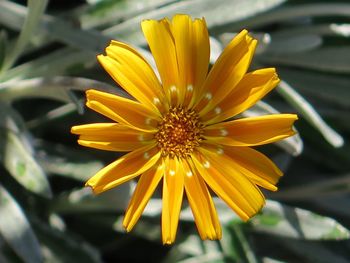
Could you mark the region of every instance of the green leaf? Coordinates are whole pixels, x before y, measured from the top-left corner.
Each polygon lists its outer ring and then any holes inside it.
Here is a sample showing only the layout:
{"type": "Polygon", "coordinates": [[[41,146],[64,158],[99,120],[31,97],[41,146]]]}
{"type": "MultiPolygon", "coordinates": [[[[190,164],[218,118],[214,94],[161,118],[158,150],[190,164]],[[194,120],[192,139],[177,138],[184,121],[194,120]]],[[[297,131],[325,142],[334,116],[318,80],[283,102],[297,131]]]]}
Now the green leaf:
{"type": "Polygon", "coordinates": [[[336,240],[349,239],[350,237],[350,231],[344,227],[334,219],[316,214],[307,210],[287,206],[274,201],[268,201],[262,212],[250,220],[253,230],[285,237],[306,240],[336,240]]]}
{"type": "Polygon", "coordinates": [[[182,1],[167,5],[159,9],[150,11],[134,17],[104,31],[108,35],[113,36],[117,36],[125,41],[139,45],[145,44],[145,40],[142,35],[139,24],[143,19],[160,19],[164,17],[171,17],[177,13],[185,13],[195,17],[205,17],[209,28],[220,27],[236,22],[241,19],[253,16],[259,13],[262,13],[279,5],[285,2],[285,0],[248,0],[244,1],[236,0],[219,0],[215,1],[207,0],[190,0],[186,1],[182,1]]]}
{"type": "Polygon", "coordinates": [[[312,183],[306,183],[302,185],[291,187],[286,188],[272,195],[279,200],[297,200],[314,199],[316,197],[325,201],[325,198],[330,197],[343,195],[349,193],[350,175],[338,176],[332,174],[328,176],[327,175],[327,179],[322,179],[316,182],[312,181],[312,183]]]}
{"type": "Polygon", "coordinates": [[[5,59],[8,43],[7,35],[6,31],[2,30],[0,32],[0,73],[5,59]]]}
{"type": "Polygon", "coordinates": [[[112,86],[103,82],[84,78],[72,77],[54,77],[50,78],[40,77],[37,78],[12,82],[0,83],[0,100],[7,103],[22,99],[39,98],[45,98],[52,99],[64,102],[72,102],[72,99],[69,93],[72,90],[83,91],[92,88],[122,95],[126,94],[120,88],[112,86]]]}
{"type": "Polygon", "coordinates": [[[36,149],[44,154],[38,156],[37,161],[46,172],[49,173],[74,179],[81,181],[87,181],[92,175],[96,173],[104,167],[103,163],[88,155],[81,151],[76,150],[72,148],[63,145],[57,144],[51,144],[47,142],[41,142],[39,146],[36,146],[36,149]]]}
{"type": "MultiPolygon", "coordinates": [[[[346,110],[349,106],[350,96],[350,92],[349,88],[350,78],[347,76],[343,76],[331,74],[323,74],[319,72],[300,70],[293,69],[289,68],[280,68],[278,71],[279,75],[287,82],[298,91],[307,96],[309,96],[317,101],[321,101],[320,106],[326,107],[327,105],[334,106],[340,106],[346,110]]],[[[322,111],[322,107],[318,109],[322,111]]]]}
{"type": "Polygon", "coordinates": [[[44,262],[63,263],[74,263],[78,262],[95,263],[101,263],[102,261],[99,254],[97,250],[89,244],[83,240],[74,236],[70,233],[65,231],[60,231],[51,227],[43,222],[37,220],[33,220],[33,226],[42,245],[44,247],[43,252],[44,262]]]}
{"type": "Polygon", "coordinates": [[[15,252],[24,262],[29,263],[33,263],[42,262],[42,256],[40,246],[38,241],[22,209],[13,197],[8,193],[4,187],[0,183],[0,213],[1,217],[0,224],[0,232],[4,239],[15,252]]]}
{"type": "Polygon", "coordinates": [[[127,19],[138,14],[146,12],[150,10],[154,10],[160,7],[168,4],[174,2],[174,0],[153,0],[143,1],[142,3],[138,0],[117,0],[119,1],[111,0],[89,0],[90,4],[93,3],[94,5],[90,6],[86,12],[81,15],[80,22],[83,28],[100,27],[104,25],[110,24],[114,24],[127,19]]]}
{"type": "Polygon", "coordinates": [[[186,237],[183,241],[174,247],[167,256],[163,262],[189,263],[193,262],[200,263],[212,262],[219,263],[230,262],[227,257],[223,252],[219,242],[211,241],[202,241],[198,235],[199,234],[191,234],[186,237]]]}
{"type": "Polygon", "coordinates": [[[265,13],[259,14],[253,17],[248,18],[235,23],[234,28],[238,28],[238,29],[243,27],[247,28],[262,27],[271,24],[291,20],[296,20],[302,17],[313,17],[336,16],[340,17],[349,16],[350,12],[350,4],[344,3],[312,3],[310,4],[297,4],[293,6],[289,6],[283,7],[277,9],[273,9],[265,13]]]}
{"type": "MultiPolygon", "coordinates": [[[[8,53],[5,59],[4,66],[3,64],[2,70],[5,71],[12,66],[23,51],[29,41],[40,21],[41,17],[45,10],[46,6],[48,2],[47,0],[28,0],[28,9],[26,18],[20,34],[15,44],[8,53]]],[[[2,4],[6,5],[7,1],[2,4]]]]}
{"type": "Polygon", "coordinates": [[[284,55],[269,53],[264,56],[260,56],[259,59],[261,61],[268,64],[290,66],[303,68],[321,71],[325,72],[344,73],[350,73],[350,48],[346,46],[344,47],[339,46],[335,47],[326,47],[305,52],[287,53],[282,54],[284,55]]]}
{"type": "Polygon", "coordinates": [[[62,194],[56,199],[52,202],[52,211],[55,211],[57,213],[72,213],[95,212],[117,212],[124,211],[129,201],[131,193],[130,190],[130,186],[127,182],[115,188],[110,190],[104,193],[98,195],[94,195],[89,187],[79,189],[70,191],[62,194]]]}
{"type": "Polygon", "coordinates": [[[309,52],[314,49],[318,47],[322,44],[322,38],[317,35],[313,35],[302,35],[294,36],[292,35],[280,37],[279,36],[271,37],[270,42],[266,47],[265,52],[261,55],[263,59],[268,59],[276,57],[290,57],[297,53],[306,51],[309,52]]]}
{"type": "MultiPolygon", "coordinates": [[[[28,190],[48,198],[52,196],[51,190],[45,174],[42,169],[33,156],[33,150],[23,131],[19,129],[14,117],[17,121],[20,119],[11,108],[0,103],[0,109],[3,115],[0,118],[0,161],[11,175],[22,185],[28,190]]],[[[19,125],[23,127],[23,124],[19,125]]]]}
{"type": "Polygon", "coordinates": [[[280,242],[287,248],[303,259],[303,262],[324,263],[336,262],[337,263],[345,263],[349,262],[347,258],[340,255],[328,248],[324,243],[318,242],[309,242],[301,240],[295,241],[297,240],[291,240],[285,239],[280,242]]]}
{"type": "Polygon", "coordinates": [[[321,117],[309,102],[308,102],[296,91],[285,81],[281,81],[278,88],[276,90],[279,94],[287,100],[290,104],[296,108],[299,112],[311,125],[317,129],[330,144],[335,147],[340,147],[344,145],[344,140],[341,135],[340,135],[334,130],[326,123],[324,121],[321,117]]]}

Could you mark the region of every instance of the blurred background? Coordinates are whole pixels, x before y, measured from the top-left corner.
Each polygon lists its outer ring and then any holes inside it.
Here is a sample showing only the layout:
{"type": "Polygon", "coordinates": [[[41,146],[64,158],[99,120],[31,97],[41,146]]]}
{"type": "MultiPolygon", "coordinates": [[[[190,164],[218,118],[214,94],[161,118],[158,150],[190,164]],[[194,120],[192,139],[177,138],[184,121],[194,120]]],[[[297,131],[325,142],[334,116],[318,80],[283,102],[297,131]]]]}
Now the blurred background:
{"type": "Polygon", "coordinates": [[[27,263],[48,262],[180,262],[184,263],[225,262],[273,263],[280,262],[342,263],[350,262],[350,148],[348,143],[350,130],[350,1],[252,0],[56,0],[38,0],[18,1],[0,0],[0,263],[23,262],[27,263]],[[84,91],[90,87],[123,95],[122,91],[98,65],[96,55],[102,53],[111,39],[124,41],[138,48],[146,58],[152,60],[140,28],[140,22],[144,19],[170,17],[177,13],[185,13],[197,17],[205,17],[211,36],[211,62],[215,61],[225,45],[242,29],[247,28],[260,41],[251,69],[275,66],[283,82],[273,92],[243,115],[250,116],[279,112],[298,113],[300,119],[295,126],[300,134],[268,147],[258,148],[272,158],[285,173],[279,184],[279,192],[265,192],[268,200],[263,211],[244,225],[229,208],[219,201],[215,200],[223,227],[223,239],[218,241],[200,241],[189,207],[184,203],[176,243],[172,246],[162,246],[160,230],[161,195],[157,192],[134,230],[127,235],[121,227],[122,216],[136,182],[129,183],[96,197],[83,187],[85,181],[106,164],[118,158],[120,154],[79,147],[69,128],[74,125],[104,121],[101,116],[84,107],[84,91]]]}

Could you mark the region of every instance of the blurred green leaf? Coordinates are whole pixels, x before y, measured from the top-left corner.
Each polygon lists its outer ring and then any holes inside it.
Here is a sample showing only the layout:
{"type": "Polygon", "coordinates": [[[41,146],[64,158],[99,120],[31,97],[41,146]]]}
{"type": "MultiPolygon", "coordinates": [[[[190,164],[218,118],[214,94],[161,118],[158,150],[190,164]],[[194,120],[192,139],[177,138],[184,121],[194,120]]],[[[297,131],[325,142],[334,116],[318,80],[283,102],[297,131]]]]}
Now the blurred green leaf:
{"type": "Polygon", "coordinates": [[[75,179],[81,181],[86,181],[94,174],[98,171],[104,167],[103,163],[95,159],[81,151],[76,150],[72,148],[62,145],[41,142],[36,148],[38,152],[37,161],[46,172],[49,173],[62,176],[69,178],[75,179]]]}
{"type": "Polygon", "coordinates": [[[280,200],[304,200],[309,199],[313,200],[316,199],[323,200],[328,197],[343,195],[350,193],[350,174],[342,176],[337,176],[331,175],[326,179],[320,180],[320,181],[302,185],[300,186],[290,187],[276,193],[274,193],[274,197],[280,200]]]}
{"type": "Polygon", "coordinates": [[[170,4],[155,10],[150,11],[134,17],[104,31],[108,35],[113,36],[117,36],[125,41],[140,45],[145,43],[145,41],[140,30],[140,21],[147,19],[160,19],[167,16],[170,17],[174,14],[179,13],[185,13],[195,17],[205,17],[209,28],[216,27],[221,27],[228,24],[236,22],[241,19],[265,12],[285,2],[285,0],[248,0],[244,1],[236,0],[219,0],[215,1],[207,0],[190,0],[186,1],[181,1],[170,4]]]}
{"type": "MultiPolygon", "coordinates": [[[[25,47],[29,41],[40,21],[41,17],[45,10],[46,6],[48,2],[47,0],[28,0],[28,9],[26,18],[20,34],[14,46],[8,52],[5,58],[4,64],[1,71],[5,71],[11,67],[22,52],[25,47]]],[[[1,13],[6,10],[1,9],[1,13]]],[[[6,4],[6,2],[4,0],[3,4],[6,4]]]]}
{"type": "Polygon", "coordinates": [[[57,198],[53,201],[51,210],[58,213],[71,213],[94,212],[117,212],[124,211],[129,201],[131,192],[130,191],[130,186],[128,183],[124,183],[124,184],[99,195],[94,195],[90,187],[83,188],[63,193],[57,198]]]}
{"type": "Polygon", "coordinates": [[[173,248],[164,261],[164,262],[189,263],[201,263],[212,262],[219,263],[230,262],[226,256],[223,252],[220,246],[219,242],[211,241],[202,241],[196,233],[187,237],[178,245],[173,248]]]}
{"type": "Polygon", "coordinates": [[[52,196],[51,190],[45,174],[40,166],[34,158],[29,142],[25,138],[27,137],[18,128],[18,126],[11,116],[16,115],[11,108],[0,103],[0,109],[3,115],[0,118],[0,159],[4,166],[15,179],[28,190],[49,198],[52,196]]]}
{"type": "Polygon", "coordinates": [[[286,261],[282,261],[271,258],[265,257],[262,259],[262,263],[287,263],[286,261]]]}
{"type": "Polygon", "coordinates": [[[350,35],[350,24],[344,23],[341,24],[337,23],[333,23],[329,24],[328,23],[324,24],[308,24],[304,25],[301,27],[288,27],[272,33],[272,38],[276,36],[281,37],[288,37],[291,35],[296,35],[315,34],[319,36],[332,36],[349,37],[350,35]]]}
{"type": "MultiPolygon", "coordinates": [[[[216,209],[218,213],[219,219],[223,224],[226,224],[234,222],[241,222],[241,221],[237,215],[220,199],[215,197],[213,199],[216,209]]],[[[159,210],[159,215],[161,211],[161,200],[155,199],[151,200],[150,201],[150,207],[153,207],[153,209],[147,209],[146,207],[145,214],[146,215],[154,213],[158,210],[159,210]]],[[[194,219],[191,208],[188,206],[182,210],[180,217],[181,220],[186,221],[194,222],[194,219]]]]}
{"type": "Polygon", "coordinates": [[[89,54],[85,51],[81,51],[71,48],[64,48],[52,52],[42,57],[35,59],[29,61],[13,68],[9,69],[4,75],[0,76],[0,83],[6,81],[13,84],[13,79],[20,79],[42,77],[53,77],[59,75],[64,75],[68,73],[68,71],[74,67],[78,68],[82,70],[86,68],[88,64],[92,64],[95,63],[96,59],[94,54],[89,54]]]}
{"type": "Polygon", "coordinates": [[[23,211],[16,201],[6,190],[0,183],[0,213],[1,217],[0,222],[0,232],[4,239],[15,252],[24,262],[29,263],[33,263],[42,262],[42,256],[39,243],[23,211]]]}
{"type": "Polygon", "coordinates": [[[341,2],[335,3],[324,3],[319,3],[297,4],[290,6],[285,6],[277,9],[273,9],[267,12],[257,15],[253,17],[249,17],[238,22],[233,25],[234,29],[245,27],[245,28],[262,27],[271,24],[286,21],[303,17],[324,17],[328,16],[333,17],[345,17],[349,16],[350,12],[350,4],[341,2]]]}
{"type": "MultiPolygon", "coordinates": [[[[280,68],[278,71],[282,78],[297,90],[310,97],[316,100],[322,100],[321,105],[340,106],[346,109],[350,108],[350,91],[349,87],[350,79],[348,76],[344,76],[329,74],[324,74],[319,72],[311,71],[300,70],[288,68],[280,68]]],[[[322,108],[318,109],[322,111],[322,108]]]]}
{"type": "Polygon", "coordinates": [[[291,240],[285,239],[280,241],[284,246],[297,255],[306,262],[321,263],[328,263],[332,262],[341,263],[347,263],[348,261],[347,259],[333,251],[327,248],[324,244],[320,243],[303,241],[299,240],[291,240]]]}
{"type": "Polygon", "coordinates": [[[8,44],[7,34],[6,31],[2,30],[0,32],[0,71],[1,71],[3,64],[5,60],[6,53],[8,44]]]}
{"type": "Polygon", "coordinates": [[[175,0],[150,0],[146,1],[132,0],[89,0],[90,4],[94,4],[88,8],[86,12],[81,15],[80,21],[83,28],[100,27],[103,25],[106,25],[119,22],[136,15],[142,13],[159,8],[160,6],[164,6],[170,3],[175,2],[175,0]]]}
{"type": "Polygon", "coordinates": [[[344,145],[344,140],[341,135],[340,135],[328,125],[325,123],[321,117],[309,102],[308,102],[297,92],[287,83],[285,81],[281,81],[278,88],[276,90],[279,94],[287,100],[291,105],[295,107],[304,118],[313,126],[318,130],[331,145],[335,147],[340,147],[344,145]]]}
{"type": "Polygon", "coordinates": [[[64,102],[72,102],[72,98],[69,93],[71,90],[82,91],[92,88],[118,94],[119,95],[124,95],[125,93],[121,89],[99,81],[84,78],[70,77],[67,76],[63,77],[56,77],[48,78],[42,77],[12,82],[0,83],[0,101],[7,102],[12,102],[20,99],[39,98],[45,98],[52,99],[64,102]]]}
{"type": "Polygon", "coordinates": [[[255,252],[252,248],[245,234],[242,230],[242,226],[237,224],[233,224],[233,229],[236,236],[242,247],[243,252],[247,262],[250,263],[258,263],[258,260],[255,254],[255,252]]]}
{"type": "Polygon", "coordinates": [[[303,209],[290,207],[274,201],[268,201],[262,212],[251,219],[252,228],[256,231],[292,238],[306,240],[334,240],[349,239],[350,235],[350,231],[331,218],[319,215],[303,209]]]}
{"type": "Polygon", "coordinates": [[[98,263],[102,262],[98,251],[93,247],[83,240],[74,236],[68,232],[60,231],[56,229],[50,227],[46,224],[37,220],[33,220],[33,226],[42,245],[43,255],[45,262],[60,263],[74,263],[79,262],[94,263],[98,263]]]}
{"type": "Polygon", "coordinates": [[[350,197],[347,195],[340,196],[342,197],[336,196],[332,197],[324,198],[317,200],[317,199],[312,202],[315,206],[328,212],[329,213],[335,214],[343,218],[350,218],[350,211],[349,209],[350,197]]]}
{"type": "Polygon", "coordinates": [[[305,52],[305,51],[309,52],[314,49],[318,47],[322,44],[322,39],[319,35],[314,35],[308,34],[310,35],[302,35],[294,36],[292,35],[280,37],[276,36],[270,39],[270,41],[266,48],[265,53],[263,53],[263,58],[264,60],[266,55],[266,60],[273,59],[279,55],[278,57],[291,57],[300,52],[305,52]]]}
{"type": "Polygon", "coordinates": [[[259,57],[259,60],[263,62],[268,64],[290,66],[322,71],[326,72],[341,73],[350,73],[350,48],[346,46],[339,46],[335,47],[326,47],[305,52],[288,53],[284,53],[283,55],[271,53],[267,54],[264,56],[259,57]]]}

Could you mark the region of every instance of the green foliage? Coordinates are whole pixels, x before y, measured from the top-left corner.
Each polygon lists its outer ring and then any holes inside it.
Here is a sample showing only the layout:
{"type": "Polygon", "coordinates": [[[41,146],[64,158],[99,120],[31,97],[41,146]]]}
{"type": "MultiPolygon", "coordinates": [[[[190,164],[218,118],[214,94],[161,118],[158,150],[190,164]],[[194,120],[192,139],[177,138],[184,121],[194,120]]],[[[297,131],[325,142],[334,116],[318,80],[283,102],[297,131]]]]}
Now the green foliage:
{"type": "Polygon", "coordinates": [[[350,102],[349,16],[350,4],[344,2],[267,0],[182,0],[116,1],[106,0],[79,2],[74,9],[46,9],[48,0],[30,0],[25,7],[15,1],[3,0],[0,4],[0,256],[0,262],[183,262],[349,262],[350,192],[349,118],[350,102]],[[264,209],[248,223],[242,223],[224,203],[214,199],[223,228],[223,238],[219,241],[201,241],[197,233],[190,208],[184,203],[177,241],[171,248],[160,245],[160,225],[161,202],[158,191],[148,205],[143,217],[131,233],[126,234],[121,226],[122,214],[129,200],[134,183],[127,184],[95,197],[89,189],[83,188],[85,181],[107,163],[120,155],[78,147],[69,128],[74,125],[96,121],[98,116],[84,110],[84,91],[91,87],[125,95],[123,91],[113,83],[97,64],[95,56],[103,50],[111,38],[126,41],[136,47],[147,59],[152,59],[140,29],[140,20],[170,16],[177,13],[186,13],[196,17],[205,17],[210,31],[212,47],[211,62],[215,60],[229,40],[243,28],[248,28],[259,41],[252,68],[274,66],[283,80],[277,90],[242,115],[251,116],[282,112],[298,112],[300,120],[296,125],[298,135],[262,149],[268,153],[285,173],[277,193],[266,193],[269,199],[264,209]]]}

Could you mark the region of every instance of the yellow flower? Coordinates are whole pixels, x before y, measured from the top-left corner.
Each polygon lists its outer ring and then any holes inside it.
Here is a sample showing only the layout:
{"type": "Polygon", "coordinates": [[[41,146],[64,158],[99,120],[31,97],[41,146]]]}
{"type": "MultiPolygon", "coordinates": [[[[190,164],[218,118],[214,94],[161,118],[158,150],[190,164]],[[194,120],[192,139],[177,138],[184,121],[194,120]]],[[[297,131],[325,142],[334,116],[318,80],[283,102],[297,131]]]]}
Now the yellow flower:
{"type": "Polygon", "coordinates": [[[137,186],[127,208],[123,224],[128,232],[133,228],[158,184],[162,180],[162,237],[164,245],[174,243],[184,192],[192,210],[197,228],[202,239],[219,239],[222,235],[217,213],[209,191],[208,186],[245,222],[260,210],[264,204],[264,197],[258,186],[274,191],[278,190],[276,184],[282,173],[271,160],[251,147],[274,142],[293,135],[292,125],[297,118],[295,114],[281,114],[244,118],[233,118],[254,104],[277,85],[279,80],[274,68],[264,68],[247,73],[257,42],[244,29],[231,41],[208,73],[209,58],[210,50],[208,33],[204,19],[192,19],[186,15],[175,15],[172,20],[146,20],[142,22],[142,29],[154,57],[159,74],[160,80],[145,59],[129,45],[113,40],[106,49],[106,55],[98,55],[98,60],[115,81],[129,93],[135,100],[95,90],[87,90],[87,106],[114,121],[110,123],[97,123],[72,127],[72,133],[80,135],[78,144],[104,150],[129,152],[119,159],[105,167],[87,181],[86,185],[91,187],[95,193],[101,193],[140,175],[137,186]]]}

